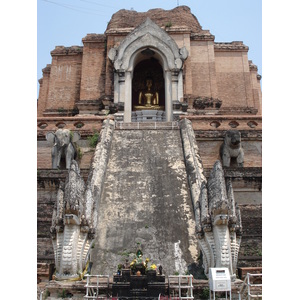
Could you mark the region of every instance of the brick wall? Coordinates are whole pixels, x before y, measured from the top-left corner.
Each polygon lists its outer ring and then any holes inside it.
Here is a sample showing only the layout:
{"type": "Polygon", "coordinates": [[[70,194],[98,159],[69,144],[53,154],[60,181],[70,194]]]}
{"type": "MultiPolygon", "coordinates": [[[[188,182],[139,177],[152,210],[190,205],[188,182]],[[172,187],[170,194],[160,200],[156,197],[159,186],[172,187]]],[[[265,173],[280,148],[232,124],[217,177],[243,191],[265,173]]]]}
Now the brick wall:
{"type": "Polygon", "coordinates": [[[51,66],[49,63],[46,68],[43,69],[43,75],[42,79],[39,80],[40,85],[38,103],[37,117],[42,117],[43,115],[43,113],[46,108],[47,98],[48,98],[49,84],[50,76],[51,66]]]}
{"type": "Polygon", "coordinates": [[[218,86],[218,98],[222,100],[222,107],[252,107],[254,106],[248,61],[247,57],[247,53],[243,51],[216,51],[215,54],[217,84],[218,86]]]}
{"type": "Polygon", "coordinates": [[[52,179],[54,180],[40,181],[38,179],[37,200],[37,256],[38,262],[47,261],[54,262],[54,254],[50,232],[50,228],[52,220],[52,216],[54,204],[56,201],[57,189],[60,181],[52,179]]]}
{"type": "Polygon", "coordinates": [[[253,68],[250,72],[251,78],[252,87],[253,91],[253,97],[254,107],[258,109],[258,115],[262,115],[262,94],[260,82],[260,75],[257,74],[257,68],[253,68]]]}
{"type": "Polygon", "coordinates": [[[241,212],[242,223],[243,229],[243,234],[239,254],[238,267],[262,266],[262,205],[248,205],[239,205],[241,212]]]}
{"type": "MultiPolygon", "coordinates": [[[[113,95],[114,87],[114,82],[113,63],[108,59],[110,58],[106,57],[106,61],[105,80],[105,94],[108,95],[113,95]]],[[[125,37],[113,36],[108,36],[107,39],[107,54],[112,47],[120,45],[121,40],[125,37]]]]}
{"type": "Polygon", "coordinates": [[[106,41],[105,40],[104,35],[89,35],[83,39],[84,46],[83,48],[82,71],[81,83],[80,96],[80,100],[96,100],[100,98],[104,94],[105,88],[105,45],[106,41]]]}
{"type": "Polygon", "coordinates": [[[82,53],[80,52],[73,54],[57,54],[52,52],[52,63],[50,77],[48,97],[46,107],[46,109],[51,110],[55,110],[59,112],[62,110],[71,110],[74,108],[76,100],[79,100],[80,90],[81,71],[82,53]]]}
{"type": "MultiPolygon", "coordinates": [[[[192,94],[198,96],[204,96],[217,98],[218,94],[216,82],[216,77],[214,57],[214,47],[212,41],[191,41],[190,62],[189,66],[191,74],[192,87],[187,86],[186,91],[187,94],[192,94]]],[[[185,79],[188,80],[188,78],[185,79]]]]}

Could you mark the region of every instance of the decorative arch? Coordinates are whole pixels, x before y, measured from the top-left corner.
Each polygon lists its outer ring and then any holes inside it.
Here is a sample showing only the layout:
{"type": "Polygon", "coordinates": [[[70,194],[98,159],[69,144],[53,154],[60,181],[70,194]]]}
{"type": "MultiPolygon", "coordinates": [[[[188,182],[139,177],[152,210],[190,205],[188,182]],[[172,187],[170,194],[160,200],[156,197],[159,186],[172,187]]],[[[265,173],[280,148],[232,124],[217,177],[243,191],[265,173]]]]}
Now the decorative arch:
{"type": "Polygon", "coordinates": [[[167,33],[148,18],[144,22],[134,29],[121,43],[119,47],[110,49],[108,56],[114,65],[114,102],[124,102],[124,122],[131,122],[132,83],[132,79],[134,68],[142,59],[142,55],[143,51],[151,51],[154,58],[159,61],[163,69],[165,88],[165,107],[166,121],[170,121],[173,119],[172,102],[181,99],[183,91],[182,71],[183,61],[187,58],[188,53],[185,47],[179,49],[176,43],[167,33]]]}

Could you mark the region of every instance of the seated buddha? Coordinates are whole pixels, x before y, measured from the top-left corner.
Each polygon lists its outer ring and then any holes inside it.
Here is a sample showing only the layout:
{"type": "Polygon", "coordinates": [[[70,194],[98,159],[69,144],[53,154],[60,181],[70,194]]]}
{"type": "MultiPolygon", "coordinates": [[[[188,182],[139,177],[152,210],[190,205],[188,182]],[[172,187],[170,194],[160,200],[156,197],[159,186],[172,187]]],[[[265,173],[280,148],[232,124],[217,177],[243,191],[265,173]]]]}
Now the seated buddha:
{"type": "Polygon", "coordinates": [[[152,79],[148,78],[146,81],[146,85],[147,89],[146,91],[140,91],[139,96],[139,101],[138,99],[139,106],[151,107],[155,106],[159,107],[159,96],[158,92],[154,92],[152,89],[152,79]]]}

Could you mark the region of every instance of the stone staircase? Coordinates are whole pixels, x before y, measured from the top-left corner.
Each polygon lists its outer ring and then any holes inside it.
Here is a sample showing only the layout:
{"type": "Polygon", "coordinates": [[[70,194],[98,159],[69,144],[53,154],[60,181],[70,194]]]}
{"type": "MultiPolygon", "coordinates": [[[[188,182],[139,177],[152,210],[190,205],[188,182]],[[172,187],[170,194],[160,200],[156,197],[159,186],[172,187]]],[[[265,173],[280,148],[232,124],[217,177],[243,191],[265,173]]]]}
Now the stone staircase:
{"type": "Polygon", "coordinates": [[[126,261],[131,259],[140,245],[145,256],[150,258],[151,262],[162,265],[165,274],[173,274],[178,271],[183,275],[190,265],[196,261],[198,253],[193,210],[188,185],[179,126],[171,126],[167,128],[156,128],[152,126],[153,129],[114,129],[109,161],[107,166],[103,190],[98,207],[98,224],[96,230],[95,244],[91,254],[91,259],[93,263],[92,274],[112,274],[117,271],[117,265],[126,261]]]}

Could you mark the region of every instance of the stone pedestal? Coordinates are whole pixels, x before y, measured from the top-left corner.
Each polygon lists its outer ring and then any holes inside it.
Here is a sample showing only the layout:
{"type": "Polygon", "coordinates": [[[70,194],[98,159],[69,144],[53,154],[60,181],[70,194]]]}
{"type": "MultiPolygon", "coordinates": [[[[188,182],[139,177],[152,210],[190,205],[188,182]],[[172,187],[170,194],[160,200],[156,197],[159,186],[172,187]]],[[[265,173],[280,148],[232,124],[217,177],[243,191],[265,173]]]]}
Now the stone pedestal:
{"type": "Polygon", "coordinates": [[[160,110],[138,110],[140,111],[136,111],[132,112],[132,122],[160,122],[165,121],[165,112],[160,110]]]}

